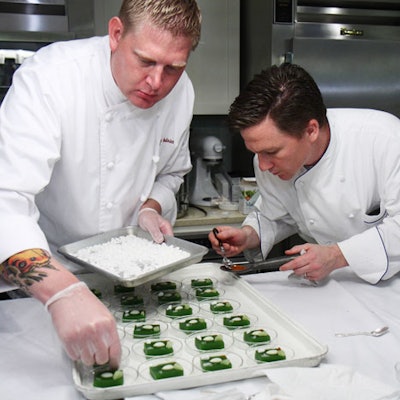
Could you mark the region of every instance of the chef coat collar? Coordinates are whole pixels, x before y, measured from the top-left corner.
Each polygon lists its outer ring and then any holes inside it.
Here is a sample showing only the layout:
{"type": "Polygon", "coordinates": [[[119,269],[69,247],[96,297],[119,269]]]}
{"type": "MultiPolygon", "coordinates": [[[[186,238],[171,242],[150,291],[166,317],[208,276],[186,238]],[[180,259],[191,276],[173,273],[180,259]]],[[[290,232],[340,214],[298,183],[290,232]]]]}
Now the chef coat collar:
{"type": "Polygon", "coordinates": [[[104,55],[103,53],[104,77],[104,94],[107,105],[110,106],[116,105],[129,101],[123,94],[117,85],[112,75],[111,68],[111,52],[109,42],[109,37],[108,35],[103,38],[103,47],[104,55]]]}
{"type": "Polygon", "coordinates": [[[330,159],[332,153],[333,153],[336,146],[336,138],[334,132],[334,128],[335,130],[334,123],[329,122],[329,111],[328,109],[327,116],[328,123],[329,129],[329,140],[328,145],[322,155],[316,163],[312,165],[304,166],[299,170],[298,174],[297,174],[292,178],[294,182],[295,180],[301,176],[312,170],[313,168],[326,162],[330,159]]]}

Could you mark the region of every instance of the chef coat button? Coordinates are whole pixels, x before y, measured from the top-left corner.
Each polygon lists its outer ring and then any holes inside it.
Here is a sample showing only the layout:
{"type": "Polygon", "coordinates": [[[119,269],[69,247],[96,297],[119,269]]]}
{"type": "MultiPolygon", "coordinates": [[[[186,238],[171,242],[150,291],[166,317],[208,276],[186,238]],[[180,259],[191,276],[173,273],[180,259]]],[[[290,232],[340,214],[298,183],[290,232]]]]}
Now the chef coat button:
{"type": "Polygon", "coordinates": [[[156,164],[159,162],[160,158],[159,156],[155,155],[152,157],[153,162],[156,164]]]}
{"type": "Polygon", "coordinates": [[[111,113],[107,113],[105,116],[105,118],[106,122],[110,122],[112,119],[112,113],[110,112],[111,113]]]}
{"type": "Polygon", "coordinates": [[[146,197],[143,193],[140,197],[141,202],[145,202],[147,199],[147,195],[146,197]]]}
{"type": "Polygon", "coordinates": [[[114,162],[109,162],[107,165],[107,169],[110,170],[112,170],[113,169],[115,165],[114,162]]]}
{"type": "Polygon", "coordinates": [[[345,178],[343,177],[341,177],[340,180],[341,183],[345,182],[345,178]]]}
{"type": "Polygon", "coordinates": [[[355,218],[354,217],[354,215],[355,214],[351,213],[347,216],[351,219],[355,218]]]}
{"type": "Polygon", "coordinates": [[[314,225],[315,221],[312,219],[310,219],[309,222],[311,225],[314,225]]]}
{"type": "Polygon", "coordinates": [[[106,205],[106,207],[109,211],[110,210],[113,208],[113,203],[112,202],[108,202],[106,205]]]}

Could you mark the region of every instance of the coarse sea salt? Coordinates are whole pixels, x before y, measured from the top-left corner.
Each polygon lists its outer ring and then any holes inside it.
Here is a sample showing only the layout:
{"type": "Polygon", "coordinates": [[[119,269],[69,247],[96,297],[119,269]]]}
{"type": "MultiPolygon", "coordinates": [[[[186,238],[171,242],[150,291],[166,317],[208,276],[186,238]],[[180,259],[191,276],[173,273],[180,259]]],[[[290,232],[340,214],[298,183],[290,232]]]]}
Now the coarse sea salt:
{"type": "Polygon", "coordinates": [[[172,245],[168,245],[165,243],[157,244],[149,240],[132,235],[126,235],[113,238],[107,242],[83,248],[74,253],[74,256],[98,268],[124,279],[133,278],[145,272],[150,272],[161,267],[180,261],[191,255],[188,252],[172,245]]]}

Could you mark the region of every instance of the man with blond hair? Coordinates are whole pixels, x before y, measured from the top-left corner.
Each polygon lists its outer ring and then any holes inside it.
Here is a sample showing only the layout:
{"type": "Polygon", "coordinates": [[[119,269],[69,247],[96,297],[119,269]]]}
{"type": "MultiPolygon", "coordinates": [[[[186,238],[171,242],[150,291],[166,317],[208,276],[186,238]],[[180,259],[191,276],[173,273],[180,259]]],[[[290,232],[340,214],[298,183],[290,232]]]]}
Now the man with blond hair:
{"type": "Polygon", "coordinates": [[[51,314],[54,326],[69,356],[88,365],[109,363],[116,368],[119,364],[121,348],[114,318],[107,309],[77,277],[63,259],[57,259],[56,249],[60,246],[98,233],[135,224],[148,231],[156,242],[162,242],[164,235],[171,235],[176,212],[175,194],[191,166],[188,142],[194,99],[193,87],[185,71],[190,52],[196,48],[200,37],[200,12],[195,0],[124,0],[119,15],[109,20],[108,36],[55,43],[41,49],[25,62],[14,75],[13,83],[0,109],[0,270],[2,277],[42,302],[51,314]]]}

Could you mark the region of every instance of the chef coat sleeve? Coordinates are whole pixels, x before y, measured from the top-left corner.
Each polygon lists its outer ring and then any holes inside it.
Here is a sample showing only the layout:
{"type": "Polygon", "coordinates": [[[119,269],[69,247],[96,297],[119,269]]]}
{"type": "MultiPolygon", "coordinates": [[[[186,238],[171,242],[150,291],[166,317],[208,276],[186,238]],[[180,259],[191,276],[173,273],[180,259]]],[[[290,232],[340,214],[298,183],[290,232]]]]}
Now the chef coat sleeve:
{"type": "Polygon", "coordinates": [[[186,117],[187,125],[183,132],[177,135],[177,145],[176,149],[168,161],[165,167],[157,174],[156,179],[149,197],[155,200],[161,205],[162,211],[162,216],[171,222],[172,226],[175,222],[177,214],[177,204],[175,196],[179,189],[183,181],[183,177],[191,170],[191,164],[189,148],[189,138],[191,115],[191,111],[186,117]]]}
{"type": "Polygon", "coordinates": [[[14,84],[9,90],[0,109],[0,228],[0,262],[20,251],[31,248],[41,248],[49,251],[49,247],[44,234],[38,224],[39,213],[34,201],[36,194],[43,190],[50,178],[54,164],[59,157],[59,137],[46,135],[53,127],[55,133],[57,124],[54,115],[43,93],[33,72],[27,69],[22,75],[22,66],[14,75],[13,80],[14,84]]]}
{"type": "MultiPolygon", "coordinates": [[[[388,114],[379,124],[379,129],[391,132],[392,136],[385,136],[384,140],[377,133],[372,160],[369,162],[374,162],[375,174],[364,186],[369,186],[371,181],[375,181],[380,200],[380,211],[378,215],[364,215],[364,220],[369,229],[337,243],[352,270],[365,281],[375,284],[381,280],[389,279],[400,271],[400,155],[400,120],[388,114]]],[[[365,176],[360,176],[361,180],[365,176]]]]}
{"type": "Polygon", "coordinates": [[[263,200],[261,196],[257,199],[255,206],[255,210],[247,216],[242,225],[251,226],[256,232],[260,239],[260,249],[246,250],[245,254],[246,258],[254,261],[263,260],[267,257],[273,246],[288,237],[296,233],[296,229],[288,215],[276,220],[270,219],[266,214],[265,209],[263,213],[263,200]]]}

